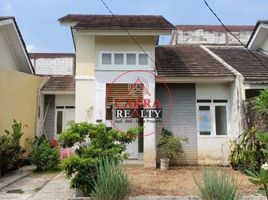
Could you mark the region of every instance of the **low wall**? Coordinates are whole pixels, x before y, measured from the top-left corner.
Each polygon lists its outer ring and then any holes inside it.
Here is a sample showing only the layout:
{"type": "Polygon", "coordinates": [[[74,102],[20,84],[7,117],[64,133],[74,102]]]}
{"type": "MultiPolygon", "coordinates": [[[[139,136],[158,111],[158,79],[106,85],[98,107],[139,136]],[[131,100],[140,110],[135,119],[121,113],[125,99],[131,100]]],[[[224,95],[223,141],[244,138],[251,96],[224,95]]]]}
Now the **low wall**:
{"type": "Polygon", "coordinates": [[[35,129],[37,112],[38,92],[39,89],[44,80],[43,78],[36,76],[24,73],[13,71],[0,69],[0,107],[0,135],[3,135],[5,129],[11,130],[11,126],[14,119],[25,124],[22,131],[24,133],[21,140],[21,143],[24,147],[26,138],[33,138],[35,134],[35,129]]]}

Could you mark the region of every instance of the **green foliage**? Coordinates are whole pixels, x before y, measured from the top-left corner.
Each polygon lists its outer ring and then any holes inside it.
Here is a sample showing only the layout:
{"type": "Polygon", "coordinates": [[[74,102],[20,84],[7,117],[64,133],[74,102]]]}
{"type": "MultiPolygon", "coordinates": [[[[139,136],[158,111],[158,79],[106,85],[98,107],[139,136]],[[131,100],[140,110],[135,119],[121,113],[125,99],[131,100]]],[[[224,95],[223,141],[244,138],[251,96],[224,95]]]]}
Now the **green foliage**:
{"type": "MultiPolygon", "coordinates": [[[[246,173],[252,178],[249,178],[249,181],[256,185],[260,186],[258,192],[266,196],[268,200],[268,164],[266,163],[261,166],[261,167],[257,172],[253,170],[247,170],[246,173]]],[[[259,150],[261,150],[260,153],[262,153],[266,155],[267,157],[268,151],[268,133],[258,133],[257,132],[256,137],[262,144],[263,146],[264,147],[259,150]]]]}
{"type": "Polygon", "coordinates": [[[75,156],[66,159],[62,162],[61,166],[65,173],[68,178],[71,179],[71,188],[77,188],[82,192],[86,194],[90,194],[92,190],[93,186],[93,182],[97,178],[96,166],[100,163],[102,158],[107,157],[113,159],[117,163],[121,161],[126,156],[124,152],[127,144],[135,140],[137,134],[141,131],[141,127],[134,128],[130,129],[125,133],[112,129],[108,131],[104,124],[89,124],[85,122],[80,123],[75,123],[71,124],[70,128],[65,131],[61,135],[59,139],[61,146],[66,147],[71,147],[74,145],[77,147],[75,151],[75,156]]]}
{"type": "Polygon", "coordinates": [[[131,191],[131,186],[130,182],[126,173],[120,164],[118,164],[112,160],[105,158],[97,167],[97,179],[94,183],[94,189],[93,187],[92,197],[96,199],[97,200],[122,200],[126,199],[126,198],[131,191]]]}
{"type": "Polygon", "coordinates": [[[22,156],[24,151],[20,145],[20,140],[23,134],[22,129],[22,123],[15,120],[13,120],[12,129],[12,131],[5,130],[5,135],[0,136],[0,175],[14,169],[17,169],[19,165],[19,159],[23,157],[22,156]]]}
{"type": "Polygon", "coordinates": [[[232,175],[224,171],[216,172],[218,171],[214,168],[208,168],[210,169],[205,169],[202,174],[203,183],[198,182],[195,178],[195,182],[198,188],[199,192],[199,197],[204,200],[234,200],[239,199],[237,179],[232,175]]]}
{"type": "Polygon", "coordinates": [[[52,148],[48,141],[44,140],[41,141],[39,145],[37,145],[35,149],[33,151],[30,158],[32,163],[36,165],[37,169],[36,170],[38,171],[53,170],[58,168],[60,160],[59,159],[60,155],[59,154],[59,148],[55,147],[56,148],[52,148]]]}
{"type": "Polygon", "coordinates": [[[157,140],[157,146],[159,150],[159,154],[164,158],[175,159],[179,157],[179,154],[183,152],[182,146],[182,142],[188,142],[188,138],[184,137],[175,136],[169,131],[163,128],[161,133],[158,137],[157,140]]]}
{"type": "Polygon", "coordinates": [[[254,184],[260,186],[259,190],[257,191],[260,193],[264,195],[266,195],[266,196],[268,200],[268,175],[267,170],[266,170],[262,168],[261,168],[259,172],[257,172],[259,173],[248,170],[246,170],[246,173],[252,178],[249,178],[249,181],[254,184]]]}
{"type": "Polygon", "coordinates": [[[254,105],[255,103],[254,107],[260,114],[267,113],[268,111],[268,91],[267,89],[263,91],[260,94],[255,100],[254,105]]]}
{"type": "Polygon", "coordinates": [[[239,138],[230,142],[230,151],[229,158],[231,165],[235,168],[239,165],[243,165],[245,169],[258,170],[259,170],[261,165],[263,161],[266,157],[264,153],[261,150],[263,147],[262,143],[257,139],[258,131],[258,130],[254,128],[244,132],[244,133],[239,136],[239,138]]]}

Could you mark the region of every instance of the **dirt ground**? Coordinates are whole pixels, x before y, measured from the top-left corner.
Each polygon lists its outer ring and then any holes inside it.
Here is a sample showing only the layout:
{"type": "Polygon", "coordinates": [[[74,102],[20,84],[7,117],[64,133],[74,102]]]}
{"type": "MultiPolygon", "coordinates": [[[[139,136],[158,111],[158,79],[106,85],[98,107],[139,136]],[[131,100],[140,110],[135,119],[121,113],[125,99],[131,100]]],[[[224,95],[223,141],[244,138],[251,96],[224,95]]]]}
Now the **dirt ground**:
{"type": "MultiPolygon", "coordinates": [[[[197,195],[197,187],[195,183],[194,178],[195,177],[197,181],[201,181],[202,171],[203,167],[196,166],[178,167],[174,167],[169,170],[165,171],[158,169],[145,169],[140,165],[134,165],[130,166],[127,166],[126,169],[134,187],[131,196],[148,195],[179,196],[189,195],[190,196],[197,195]]],[[[240,171],[235,171],[229,168],[219,168],[219,170],[226,170],[226,173],[230,173],[234,175],[237,179],[239,186],[239,193],[242,195],[251,195],[256,194],[257,187],[252,184],[248,181],[248,176],[239,172],[240,171]]]]}

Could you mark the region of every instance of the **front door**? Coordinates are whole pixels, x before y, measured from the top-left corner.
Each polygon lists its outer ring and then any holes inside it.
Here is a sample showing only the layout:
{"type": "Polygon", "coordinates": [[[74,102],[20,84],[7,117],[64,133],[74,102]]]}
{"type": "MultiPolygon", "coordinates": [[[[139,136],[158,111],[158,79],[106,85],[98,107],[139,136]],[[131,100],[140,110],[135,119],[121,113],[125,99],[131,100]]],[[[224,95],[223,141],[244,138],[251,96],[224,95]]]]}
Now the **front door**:
{"type": "Polygon", "coordinates": [[[72,106],[72,108],[65,107],[63,106],[59,108],[58,106],[56,109],[56,120],[55,125],[56,123],[55,130],[55,138],[58,138],[60,133],[61,134],[64,131],[69,128],[70,122],[71,122],[75,120],[75,110],[72,106]]]}
{"type": "MultiPolygon", "coordinates": [[[[137,127],[138,125],[137,120],[133,118],[129,119],[121,119],[120,123],[115,123],[116,127],[120,130],[122,131],[126,131],[130,128],[137,127]]],[[[138,159],[138,135],[135,140],[127,145],[127,148],[126,152],[128,153],[128,158],[131,159],[138,159]]]]}

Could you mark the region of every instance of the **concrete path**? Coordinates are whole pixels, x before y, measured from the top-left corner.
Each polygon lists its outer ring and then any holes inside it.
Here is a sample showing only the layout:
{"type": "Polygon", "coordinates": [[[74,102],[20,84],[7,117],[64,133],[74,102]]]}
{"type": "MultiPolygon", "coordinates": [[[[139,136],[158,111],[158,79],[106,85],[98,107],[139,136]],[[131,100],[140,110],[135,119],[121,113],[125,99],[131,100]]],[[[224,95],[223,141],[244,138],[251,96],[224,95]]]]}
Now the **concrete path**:
{"type": "Polygon", "coordinates": [[[28,199],[33,200],[66,200],[72,198],[74,195],[74,191],[70,190],[69,187],[69,182],[65,179],[63,174],[61,173],[55,177],[38,192],[30,198],[28,199]]]}
{"type": "Polygon", "coordinates": [[[64,200],[69,199],[74,196],[74,192],[69,189],[69,184],[62,173],[42,174],[36,174],[31,172],[31,169],[26,169],[24,168],[9,174],[7,176],[0,178],[0,199],[3,200],[64,200]]]}
{"type": "Polygon", "coordinates": [[[0,191],[4,188],[8,186],[14,182],[23,178],[26,176],[28,176],[34,169],[34,167],[30,166],[26,166],[21,168],[20,169],[7,174],[4,176],[0,178],[0,191]]]}

